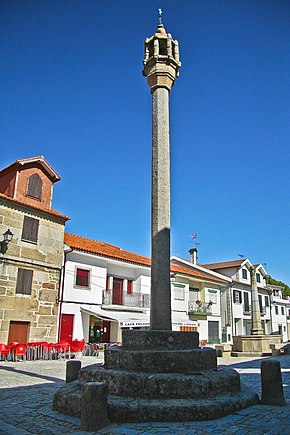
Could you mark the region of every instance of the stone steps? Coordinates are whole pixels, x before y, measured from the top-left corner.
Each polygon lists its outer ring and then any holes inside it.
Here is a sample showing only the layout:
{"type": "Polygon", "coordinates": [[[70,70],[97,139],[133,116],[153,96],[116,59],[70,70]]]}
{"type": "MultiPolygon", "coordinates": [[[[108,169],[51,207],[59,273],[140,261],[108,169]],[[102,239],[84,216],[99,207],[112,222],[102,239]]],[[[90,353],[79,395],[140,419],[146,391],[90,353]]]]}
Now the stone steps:
{"type": "Polygon", "coordinates": [[[94,365],[81,369],[79,376],[79,381],[82,385],[88,382],[104,382],[108,384],[109,388],[109,394],[113,395],[127,397],[125,396],[152,399],[186,399],[198,399],[205,398],[226,392],[235,392],[240,390],[240,378],[238,373],[234,370],[227,368],[221,368],[199,372],[190,375],[186,374],[173,373],[169,374],[163,373],[145,373],[117,370],[111,370],[99,365],[94,365]]]}
{"type": "Polygon", "coordinates": [[[137,371],[151,373],[175,373],[192,374],[196,372],[216,368],[217,364],[216,351],[210,348],[204,349],[198,349],[150,350],[139,350],[123,348],[123,347],[114,347],[105,351],[105,366],[110,369],[137,371]]]}
{"type": "Polygon", "coordinates": [[[150,400],[109,396],[108,402],[109,408],[109,419],[113,422],[140,422],[153,421],[167,422],[190,421],[209,420],[219,418],[246,407],[257,404],[259,401],[258,395],[254,392],[248,389],[242,389],[238,392],[219,395],[208,399],[181,399],[175,400],[171,399],[163,400],[150,400]]]}
{"type": "MultiPolygon", "coordinates": [[[[240,391],[231,393],[222,393],[213,397],[201,399],[143,399],[131,397],[123,397],[111,395],[108,396],[108,406],[109,418],[111,422],[139,422],[154,421],[167,422],[209,420],[219,418],[246,407],[259,403],[258,395],[251,390],[242,388],[240,391]]],[[[81,390],[81,384],[76,381],[69,384],[65,384],[54,396],[53,409],[59,412],[76,417],[80,418],[81,390]]]]}

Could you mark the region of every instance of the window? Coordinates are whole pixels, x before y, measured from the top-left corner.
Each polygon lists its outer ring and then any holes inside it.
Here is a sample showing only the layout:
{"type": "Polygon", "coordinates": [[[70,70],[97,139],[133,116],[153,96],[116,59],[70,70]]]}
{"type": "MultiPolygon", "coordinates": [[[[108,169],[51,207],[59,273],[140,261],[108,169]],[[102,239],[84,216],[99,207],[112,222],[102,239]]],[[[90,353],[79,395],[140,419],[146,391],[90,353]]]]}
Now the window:
{"type": "Polygon", "coordinates": [[[27,183],[26,194],[34,198],[41,199],[42,187],[42,181],[40,177],[37,173],[34,173],[28,178],[27,183]]]}
{"type": "Polygon", "coordinates": [[[249,300],[249,296],[248,292],[244,292],[244,310],[245,312],[249,312],[250,311],[249,300]]]}
{"type": "Polygon", "coordinates": [[[127,283],[127,294],[130,295],[133,293],[133,280],[128,280],[127,283]]]}
{"type": "Polygon", "coordinates": [[[256,279],[259,284],[261,281],[261,275],[258,273],[256,273],[256,279]]]}
{"type": "Polygon", "coordinates": [[[22,240],[34,243],[37,243],[38,236],[39,220],[28,216],[24,216],[23,228],[22,233],[22,240]]]}
{"type": "Polygon", "coordinates": [[[284,315],[285,315],[285,311],[283,306],[281,306],[281,314],[284,315]]]}
{"type": "Polygon", "coordinates": [[[174,299],[177,300],[184,300],[185,298],[185,292],[184,290],[185,286],[183,284],[173,283],[174,299]]]}
{"type": "Polygon", "coordinates": [[[19,268],[18,271],[16,289],[16,294],[31,295],[32,285],[33,271],[28,269],[23,269],[19,268]]]}
{"type": "Polygon", "coordinates": [[[76,273],[76,286],[79,286],[88,288],[89,286],[89,277],[90,271],[88,270],[77,268],[76,273]]]}
{"type": "Polygon", "coordinates": [[[189,287],[189,301],[192,302],[196,302],[199,298],[198,296],[199,292],[199,288],[189,287]]]}
{"type": "Polygon", "coordinates": [[[268,307],[269,307],[269,297],[267,296],[265,296],[265,306],[268,307]]]}
{"type": "Polygon", "coordinates": [[[244,269],[243,267],[242,272],[242,277],[243,279],[247,279],[247,274],[248,276],[247,272],[247,269],[244,269]]]}
{"type": "Polygon", "coordinates": [[[258,295],[259,304],[260,312],[261,314],[263,312],[262,297],[262,295],[258,295]]]}
{"type": "Polygon", "coordinates": [[[234,289],[233,294],[234,303],[242,303],[242,296],[241,291],[237,290],[235,290],[234,289]]]}
{"type": "Polygon", "coordinates": [[[275,306],[275,314],[278,315],[279,314],[278,307],[279,306],[275,306]]]}
{"type": "Polygon", "coordinates": [[[214,290],[208,289],[208,302],[211,302],[213,304],[217,304],[217,292],[214,290]]]}

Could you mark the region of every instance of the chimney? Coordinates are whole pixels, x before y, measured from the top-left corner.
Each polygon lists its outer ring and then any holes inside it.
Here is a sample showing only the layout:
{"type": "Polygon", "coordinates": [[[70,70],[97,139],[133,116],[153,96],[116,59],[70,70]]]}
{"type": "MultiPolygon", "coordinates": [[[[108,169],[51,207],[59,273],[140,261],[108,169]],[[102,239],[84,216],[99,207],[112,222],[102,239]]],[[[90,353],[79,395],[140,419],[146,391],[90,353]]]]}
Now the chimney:
{"type": "Polygon", "coordinates": [[[197,252],[198,252],[197,248],[192,248],[189,251],[191,263],[192,262],[195,266],[197,262],[197,252]]]}

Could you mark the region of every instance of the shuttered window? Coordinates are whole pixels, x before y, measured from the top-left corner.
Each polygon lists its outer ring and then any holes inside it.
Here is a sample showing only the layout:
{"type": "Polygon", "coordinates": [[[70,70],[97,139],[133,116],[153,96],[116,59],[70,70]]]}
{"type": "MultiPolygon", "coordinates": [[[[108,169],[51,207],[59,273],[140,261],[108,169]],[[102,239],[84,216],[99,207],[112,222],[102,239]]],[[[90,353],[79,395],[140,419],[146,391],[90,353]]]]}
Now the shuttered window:
{"type": "Polygon", "coordinates": [[[78,286],[85,287],[89,287],[89,270],[86,270],[77,268],[76,273],[76,285],[78,286]]]}
{"type": "Polygon", "coordinates": [[[23,269],[19,268],[17,278],[16,293],[19,294],[31,295],[32,285],[33,271],[28,269],[23,269]]]}
{"type": "Polygon", "coordinates": [[[42,181],[40,177],[36,172],[29,177],[27,181],[27,185],[26,194],[35,198],[40,199],[41,199],[42,187],[42,181]]]}
{"type": "Polygon", "coordinates": [[[237,290],[233,290],[233,295],[234,303],[242,303],[242,296],[241,291],[237,290]]]}
{"type": "Polygon", "coordinates": [[[32,242],[37,244],[38,234],[39,220],[33,218],[28,216],[25,216],[24,218],[22,236],[22,240],[32,242]]]}
{"type": "Polygon", "coordinates": [[[244,311],[249,312],[250,310],[249,300],[249,296],[248,292],[244,292],[244,311]]]}

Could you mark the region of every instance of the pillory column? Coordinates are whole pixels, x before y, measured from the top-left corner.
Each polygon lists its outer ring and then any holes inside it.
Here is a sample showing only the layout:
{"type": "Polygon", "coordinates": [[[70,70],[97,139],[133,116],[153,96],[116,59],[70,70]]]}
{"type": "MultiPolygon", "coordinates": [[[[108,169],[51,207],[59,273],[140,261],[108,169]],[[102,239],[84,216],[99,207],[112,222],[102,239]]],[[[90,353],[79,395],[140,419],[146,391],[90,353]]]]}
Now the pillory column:
{"type": "Polygon", "coordinates": [[[167,34],[161,20],[161,10],[159,10],[159,23],[155,34],[145,40],[145,53],[143,75],[147,77],[152,96],[152,190],[151,231],[151,299],[150,330],[171,330],[171,299],[170,276],[170,156],[169,133],[169,93],[178,75],[178,70],[181,65],[179,58],[178,42],[172,39],[171,35],[167,34]]]}
{"type": "Polygon", "coordinates": [[[261,322],[260,306],[259,305],[258,293],[256,275],[256,269],[252,265],[250,270],[251,276],[251,323],[252,321],[251,335],[262,335],[264,334],[261,322]]]}

